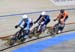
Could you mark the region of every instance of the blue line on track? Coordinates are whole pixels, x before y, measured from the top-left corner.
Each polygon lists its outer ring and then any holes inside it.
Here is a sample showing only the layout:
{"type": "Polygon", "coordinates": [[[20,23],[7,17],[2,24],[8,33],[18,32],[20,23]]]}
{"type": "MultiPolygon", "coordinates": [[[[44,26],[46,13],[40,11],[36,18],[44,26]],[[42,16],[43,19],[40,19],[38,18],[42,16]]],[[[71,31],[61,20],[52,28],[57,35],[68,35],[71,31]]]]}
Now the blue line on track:
{"type": "MultiPolygon", "coordinates": [[[[20,15],[29,14],[39,13],[43,11],[38,11],[36,12],[31,12],[25,13],[13,14],[4,15],[0,16],[1,17],[3,17],[14,16],[20,15]]],[[[53,12],[61,10],[59,9],[55,10],[46,10],[46,12],[53,12]]],[[[69,9],[64,9],[67,10],[75,10],[75,8],[67,8],[69,9]]]]}
{"type": "Polygon", "coordinates": [[[60,35],[62,36],[57,36],[53,38],[49,38],[49,39],[38,42],[34,43],[30,45],[25,46],[15,50],[12,52],[40,52],[42,50],[51,46],[53,46],[62,42],[67,41],[73,39],[75,39],[75,32],[70,32],[68,33],[60,35]]]}

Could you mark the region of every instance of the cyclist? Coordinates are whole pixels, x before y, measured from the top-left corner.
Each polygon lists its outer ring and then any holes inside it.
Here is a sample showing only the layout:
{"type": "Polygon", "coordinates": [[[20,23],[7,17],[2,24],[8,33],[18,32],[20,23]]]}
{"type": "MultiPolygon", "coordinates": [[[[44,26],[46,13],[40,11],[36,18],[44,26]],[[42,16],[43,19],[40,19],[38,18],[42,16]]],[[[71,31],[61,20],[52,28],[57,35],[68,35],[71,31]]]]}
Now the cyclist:
{"type": "Polygon", "coordinates": [[[58,20],[58,24],[61,24],[59,29],[61,30],[57,32],[60,33],[63,31],[65,24],[65,23],[68,18],[68,12],[67,12],[63,9],[61,9],[59,14],[58,15],[56,19],[54,19],[54,21],[58,20]]]}
{"type": "Polygon", "coordinates": [[[48,16],[44,10],[39,17],[34,23],[36,23],[41,24],[42,22],[42,29],[44,32],[45,28],[50,21],[50,19],[49,14],[48,16]]]}
{"type": "Polygon", "coordinates": [[[22,36],[23,40],[20,41],[24,41],[27,37],[28,39],[28,37],[30,30],[31,26],[32,28],[33,23],[30,17],[29,19],[27,15],[23,15],[22,18],[18,24],[18,25],[15,26],[15,28],[21,27],[22,30],[23,28],[23,32],[24,32],[22,36]]]}

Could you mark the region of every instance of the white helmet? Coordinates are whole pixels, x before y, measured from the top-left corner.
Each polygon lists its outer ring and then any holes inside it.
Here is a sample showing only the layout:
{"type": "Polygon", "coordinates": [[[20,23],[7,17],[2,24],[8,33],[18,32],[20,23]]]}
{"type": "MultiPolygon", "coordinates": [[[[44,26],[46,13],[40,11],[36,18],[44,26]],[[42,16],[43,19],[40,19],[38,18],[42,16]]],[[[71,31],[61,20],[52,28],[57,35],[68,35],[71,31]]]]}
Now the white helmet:
{"type": "Polygon", "coordinates": [[[40,14],[42,15],[46,15],[46,12],[44,11],[40,14]]]}
{"type": "Polygon", "coordinates": [[[23,15],[22,18],[25,19],[29,17],[27,15],[23,15]]]}

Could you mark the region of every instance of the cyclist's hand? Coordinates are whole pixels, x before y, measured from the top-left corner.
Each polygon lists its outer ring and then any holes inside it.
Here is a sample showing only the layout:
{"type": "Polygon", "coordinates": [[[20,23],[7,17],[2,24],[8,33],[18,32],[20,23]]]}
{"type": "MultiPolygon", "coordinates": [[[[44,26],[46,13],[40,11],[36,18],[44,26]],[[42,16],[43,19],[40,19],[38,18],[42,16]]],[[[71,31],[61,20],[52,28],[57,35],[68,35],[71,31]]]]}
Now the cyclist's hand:
{"type": "Polygon", "coordinates": [[[19,25],[16,25],[15,28],[18,28],[19,25]]]}

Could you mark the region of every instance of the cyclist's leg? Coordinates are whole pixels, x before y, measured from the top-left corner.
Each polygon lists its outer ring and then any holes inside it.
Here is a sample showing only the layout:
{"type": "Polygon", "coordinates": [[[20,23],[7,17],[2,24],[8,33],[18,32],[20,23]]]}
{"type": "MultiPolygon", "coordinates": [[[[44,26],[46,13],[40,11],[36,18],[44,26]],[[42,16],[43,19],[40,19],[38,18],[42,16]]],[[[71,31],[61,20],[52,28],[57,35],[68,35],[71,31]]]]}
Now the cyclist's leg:
{"type": "Polygon", "coordinates": [[[28,38],[30,37],[28,36],[30,31],[28,30],[24,30],[23,35],[21,37],[21,42],[22,42],[28,38]]]}
{"type": "Polygon", "coordinates": [[[59,27],[59,22],[55,24],[53,28],[55,29],[55,28],[59,27]]]}
{"type": "Polygon", "coordinates": [[[40,30],[40,28],[41,24],[38,24],[37,28],[36,26],[38,33],[40,30]]]}
{"type": "Polygon", "coordinates": [[[65,26],[65,23],[68,18],[68,17],[67,15],[64,21],[64,24],[60,25],[62,26],[62,32],[65,26]]]}
{"type": "Polygon", "coordinates": [[[17,32],[17,38],[20,39],[23,33],[23,28],[21,28],[19,32],[18,34],[17,32]]]}
{"type": "Polygon", "coordinates": [[[43,31],[45,31],[48,23],[50,22],[50,20],[46,20],[46,22],[45,20],[42,26],[44,27],[42,27],[43,31]]]}
{"type": "Polygon", "coordinates": [[[62,23],[59,28],[61,32],[62,32],[65,26],[65,23],[68,18],[68,16],[66,16],[66,20],[65,18],[63,25],[62,23]]]}
{"type": "Polygon", "coordinates": [[[63,30],[65,26],[65,24],[66,23],[62,24],[60,22],[59,29],[58,33],[61,33],[63,30]]]}
{"type": "Polygon", "coordinates": [[[64,24],[61,24],[61,30],[62,32],[65,26],[65,23],[68,18],[68,17],[67,15],[65,21],[64,19],[64,24]]]}
{"type": "Polygon", "coordinates": [[[40,32],[43,32],[45,30],[46,26],[45,24],[41,24],[40,28],[40,32]]]}
{"type": "Polygon", "coordinates": [[[60,27],[61,29],[62,32],[65,26],[65,23],[63,25],[62,23],[60,27]]]}
{"type": "Polygon", "coordinates": [[[27,38],[28,38],[29,32],[31,31],[27,30],[24,30],[22,37],[27,38]]]}
{"type": "Polygon", "coordinates": [[[54,33],[58,34],[58,33],[60,29],[60,25],[61,21],[59,20],[57,24],[54,25],[53,29],[54,33]]]}

